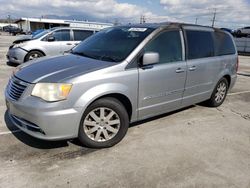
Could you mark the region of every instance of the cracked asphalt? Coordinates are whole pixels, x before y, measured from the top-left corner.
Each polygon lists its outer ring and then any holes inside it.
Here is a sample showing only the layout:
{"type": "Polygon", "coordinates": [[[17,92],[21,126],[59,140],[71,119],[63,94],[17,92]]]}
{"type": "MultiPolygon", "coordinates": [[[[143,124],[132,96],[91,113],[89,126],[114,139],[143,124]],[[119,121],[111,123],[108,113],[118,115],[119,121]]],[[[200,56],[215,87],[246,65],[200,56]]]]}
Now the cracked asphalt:
{"type": "MultiPolygon", "coordinates": [[[[5,57],[8,47],[15,37],[2,35],[0,37],[0,86],[1,90],[0,97],[0,187],[16,188],[21,187],[136,187],[214,187],[224,188],[233,187],[246,188],[250,187],[250,77],[239,75],[235,87],[229,94],[224,104],[217,108],[208,108],[201,105],[195,105],[132,125],[123,141],[117,145],[108,149],[96,150],[82,147],[76,140],[53,142],[42,141],[31,137],[20,131],[11,124],[5,113],[6,111],[3,92],[13,67],[7,66],[5,57]]],[[[250,73],[250,57],[240,55],[240,72],[250,73]]]]}

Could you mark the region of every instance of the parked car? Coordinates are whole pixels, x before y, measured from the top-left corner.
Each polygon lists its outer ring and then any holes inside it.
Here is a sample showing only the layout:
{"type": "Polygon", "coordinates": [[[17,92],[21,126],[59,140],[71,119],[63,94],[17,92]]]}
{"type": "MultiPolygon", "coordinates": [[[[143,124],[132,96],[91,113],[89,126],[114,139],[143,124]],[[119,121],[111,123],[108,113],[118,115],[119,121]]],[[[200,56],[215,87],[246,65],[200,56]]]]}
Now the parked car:
{"type": "Polygon", "coordinates": [[[237,36],[246,36],[250,35],[250,27],[243,27],[245,28],[241,28],[237,30],[237,33],[236,31],[237,36]]]}
{"type": "Polygon", "coordinates": [[[56,28],[53,28],[49,30],[46,30],[37,34],[38,35],[25,37],[23,39],[17,40],[11,45],[7,54],[7,58],[10,63],[19,64],[45,56],[52,56],[62,54],[66,51],[68,51],[78,44],[83,40],[92,35],[96,30],[87,29],[79,28],[60,27],[56,28]]]}
{"type": "Polygon", "coordinates": [[[19,66],[11,78],[5,92],[6,102],[10,119],[16,126],[28,134],[37,138],[48,140],[54,140],[69,139],[78,137],[81,143],[89,147],[98,148],[109,147],[118,143],[125,135],[130,123],[142,120],[205,101],[209,106],[216,107],[221,105],[225,99],[228,91],[234,86],[237,76],[238,58],[236,49],[232,36],[228,33],[214,28],[174,23],[176,24],[148,24],[121,26],[105,29],[90,37],[74,48],[70,54],[49,58],[45,58],[19,66]]]}
{"type": "Polygon", "coordinates": [[[22,34],[24,34],[23,30],[20,28],[10,25],[6,26],[4,26],[3,29],[3,31],[8,32],[13,35],[22,34]]]}

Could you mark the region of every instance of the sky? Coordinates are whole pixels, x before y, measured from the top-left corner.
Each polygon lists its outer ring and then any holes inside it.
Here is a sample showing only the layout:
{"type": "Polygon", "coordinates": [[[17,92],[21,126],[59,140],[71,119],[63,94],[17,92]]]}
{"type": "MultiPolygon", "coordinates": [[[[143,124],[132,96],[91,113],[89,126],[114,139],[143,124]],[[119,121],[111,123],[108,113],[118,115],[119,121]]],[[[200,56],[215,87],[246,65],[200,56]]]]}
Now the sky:
{"type": "Polygon", "coordinates": [[[83,19],[85,18],[91,21],[103,21],[114,22],[115,20],[121,23],[138,23],[142,14],[145,18],[146,22],[165,22],[169,21],[178,22],[197,23],[203,25],[211,25],[214,14],[216,10],[216,16],[215,27],[222,27],[235,28],[250,25],[250,0],[0,0],[0,18],[5,18],[10,14],[12,18],[29,17],[39,17],[49,15],[54,15],[78,19],[79,17],[83,19]]]}

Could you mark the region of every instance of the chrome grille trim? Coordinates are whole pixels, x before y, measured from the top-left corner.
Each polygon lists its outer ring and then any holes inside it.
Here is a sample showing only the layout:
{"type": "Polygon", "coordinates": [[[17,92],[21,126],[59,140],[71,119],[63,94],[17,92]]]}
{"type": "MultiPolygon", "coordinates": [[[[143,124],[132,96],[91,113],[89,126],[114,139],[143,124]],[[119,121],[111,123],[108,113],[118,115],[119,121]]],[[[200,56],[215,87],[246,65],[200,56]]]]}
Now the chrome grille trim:
{"type": "Polygon", "coordinates": [[[8,85],[7,92],[10,98],[15,101],[18,101],[27,87],[28,85],[28,83],[21,80],[15,77],[12,77],[9,81],[8,85]]]}

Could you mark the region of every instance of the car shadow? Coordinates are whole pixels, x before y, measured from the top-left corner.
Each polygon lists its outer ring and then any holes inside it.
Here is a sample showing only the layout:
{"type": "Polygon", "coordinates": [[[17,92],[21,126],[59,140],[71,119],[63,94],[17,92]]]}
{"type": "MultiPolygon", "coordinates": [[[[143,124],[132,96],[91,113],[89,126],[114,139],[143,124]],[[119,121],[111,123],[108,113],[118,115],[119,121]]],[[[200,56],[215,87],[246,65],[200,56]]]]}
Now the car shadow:
{"type": "Polygon", "coordinates": [[[146,123],[157,120],[158,119],[166,117],[177,113],[183,111],[190,109],[196,106],[197,105],[193,105],[183,108],[170,112],[159,115],[154,117],[148,118],[144,120],[143,120],[130,124],[130,127],[133,127],[146,123]]]}
{"type": "MultiPolygon", "coordinates": [[[[19,130],[11,121],[7,112],[6,110],[4,117],[5,121],[7,127],[18,140],[27,145],[38,149],[53,149],[67,147],[69,146],[69,142],[76,146],[85,147],[76,139],[67,140],[59,141],[47,141],[35,138],[29,135],[22,131],[17,131],[19,130]]],[[[179,112],[195,107],[195,104],[191,106],[187,107],[171,112],[160,115],[150,118],[140,121],[130,124],[129,128],[141,125],[142,124],[152,121],[168,116],[172,115],[179,112]]],[[[82,153],[80,154],[89,153],[96,150],[94,149],[88,148],[84,148],[86,149],[79,151],[82,153]]]]}
{"type": "Polygon", "coordinates": [[[20,64],[17,64],[10,62],[6,62],[7,65],[12,67],[16,67],[20,64]]]}

